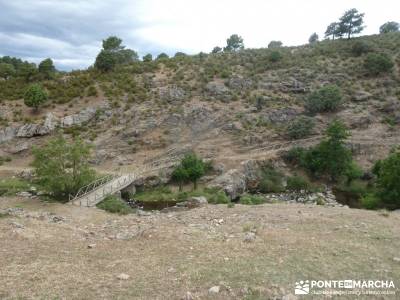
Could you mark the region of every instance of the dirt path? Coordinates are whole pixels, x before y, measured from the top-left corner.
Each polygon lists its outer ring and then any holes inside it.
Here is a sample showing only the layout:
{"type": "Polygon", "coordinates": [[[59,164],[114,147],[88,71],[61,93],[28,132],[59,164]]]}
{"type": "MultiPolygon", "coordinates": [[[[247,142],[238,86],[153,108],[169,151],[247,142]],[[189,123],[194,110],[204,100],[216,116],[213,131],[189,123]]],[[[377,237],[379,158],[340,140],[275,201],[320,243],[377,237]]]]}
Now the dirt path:
{"type": "MultiPolygon", "coordinates": [[[[226,205],[213,205],[188,211],[152,214],[145,216],[132,215],[126,216],[111,215],[94,208],[82,208],[66,205],[43,203],[32,200],[0,198],[0,208],[13,207],[23,207],[22,211],[0,218],[0,266],[0,299],[7,299],[183,299],[188,292],[196,299],[280,299],[284,296],[293,299],[295,281],[303,279],[357,279],[394,280],[396,287],[400,287],[400,264],[398,260],[400,244],[400,214],[293,204],[273,204],[258,206],[237,206],[228,209],[226,205]],[[220,293],[212,295],[207,291],[214,286],[220,286],[220,293]],[[121,280],[116,277],[122,273],[129,275],[128,280],[121,280]]],[[[388,296],[379,299],[396,299],[388,296]]]]}

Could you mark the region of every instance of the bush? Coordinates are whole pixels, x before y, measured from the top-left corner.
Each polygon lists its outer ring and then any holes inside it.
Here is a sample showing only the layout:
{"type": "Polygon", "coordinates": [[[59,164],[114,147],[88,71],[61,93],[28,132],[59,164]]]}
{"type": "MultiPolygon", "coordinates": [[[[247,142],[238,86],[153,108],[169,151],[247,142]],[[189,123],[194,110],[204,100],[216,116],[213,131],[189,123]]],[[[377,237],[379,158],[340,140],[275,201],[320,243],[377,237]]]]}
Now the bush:
{"type": "Polygon", "coordinates": [[[4,179],[0,180],[0,196],[12,196],[22,191],[28,191],[30,187],[30,184],[26,181],[20,179],[12,178],[6,178],[8,179],[4,179]]]}
{"type": "Polygon", "coordinates": [[[272,52],[271,52],[269,56],[269,60],[272,62],[277,62],[282,59],[282,54],[278,51],[274,51],[272,52]]]}
{"type": "Polygon", "coordinates": [[[292,139],[299,139],[304,138],[310,135],[315,125],[315,124],[312,118],[311,118],[303,116],[297,118],[289,124],[286,130],[288,136],[292,139]]]}
{"type": "Polygon", "coordinates": [[[119,198],[115,196],[107,196],[105,199],[96,205],[99,208],[111,213],[115,213],[119,214],[124,215],[131,213],[134,211],[129,205],[119,198]]]}
{"type": "Polygon", "coordinates": [[[202,177],[206,173],[206,169],[210,166],[204,163],[202,159],[197,157],[194,153],[185,155],[181,162],[172,173],[172,179],[179,183],[179,190],[182,191],[182,187],[183,183],[189,181],[193,182],[194,189],[197,189],[197,183],[198,179],[202,177]]]}
{"type": "Polygon", "coordinates": [[[48,96],[45,90],[43,90],[41,86],[37,84],[32,84],[26,91],[24,95],[24,101],[25,105],[29,107],[33,107],[36,110],[38,110],[39,106],[46,102],[48,98],[48,96]]]}
{"type": "Polygon", "coordinates": [[[274,169],[271,165],[268,165],[262,168],[262,178],[259,184],[259,191],[263,193],[276,193],[284,191],[284,188],[282,184],[283,179],[283,175],[279,172],[274,169]]]}
{"type": "Polygon", "coordinates": [[[354,42],[353,47],[352,45],[351,52],[356,56],[360,56],[367,53],[371,51],[371,45],[368,43],[367,42],[358,40],[359,41],[354,42]]]}
{"type": "Polygon", "coordinates": [[[391,71],[394,66],[394,64],[392,60],[388,55],[384,54],[374,53],[372,53],[367,55],[364,62],[364,66],[368,73],[368,74],[373,75],[377,75],[391,71]]]}
{"type": "Polygon", "coordinates": [[[361,204],[363,208],[367,209],[374,210],[380,207],[381,205],[379,198],[376,195],[372,194],[367,194],[361,198],[361,204]]]}
{"type": "Polygon", "coordinates": [[[293,147],[287,152],[283,155],[283,159],[288,163],[294,165],[303,165],[303,163],[307,150],[301,147],[293,147]]]}
{"type": "Polygon", "coordinates": [[[312,114],[323,112],[329,112],[337,110],[342,103],[342,95],[340,89],[335,85],[327,85],[310,94],[306,100],[305,107],[308,112],[312,114]]]}
{"type": "Polygon", "coordinates": [[[291,191],[310,190],[311,186],[311,184],[307,178],[301,176],[295,175],[294,176],[288,177],[287,180],[287,190],[291,191]]]}
{"type": "Polygon", "coordinates": [[[265,203],[265,201],[262,197],[254,195],[246,194],[242,196],[241,195],[239,202],[240,204],[249,205],[257,205],[265,203]]]}

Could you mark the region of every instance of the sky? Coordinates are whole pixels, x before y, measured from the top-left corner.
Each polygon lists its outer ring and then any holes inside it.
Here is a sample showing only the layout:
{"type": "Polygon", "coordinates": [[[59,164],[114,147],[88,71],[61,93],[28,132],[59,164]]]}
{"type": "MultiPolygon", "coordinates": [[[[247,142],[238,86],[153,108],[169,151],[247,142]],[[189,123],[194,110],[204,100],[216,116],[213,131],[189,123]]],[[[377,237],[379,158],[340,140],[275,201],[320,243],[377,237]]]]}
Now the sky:
{"type": "Polygon", "coordinates": [[[123,39],[125,46],[138,52],[140,56],[149,53],[156,55],[162,52],[172,55],[178,51],[193,54],[201,52],[210,52],[215,45],[223,47],[226,43],[226,38],[235,33],[243,37],[246,48],[266,47],[271,40],[281,40],[285,46],[291,46],[305,44],[312,33],[317,32],[322,38],[328,24],[336,20],[348,9],[355,8],[366,14],[364,19],[366,27],[362,34],[373,34],[378,33],[380,25],[388,21],[400,22],[400,0],[258,0],[93,0],[0,0],[0,56],[8,55],[22,58],[37,63],[48,57],[52,58],[59,70],[69,70],[86,68],[93,64],[96,56],[100,50],[102,40],[111,35],[115,35],[123,39]]]}

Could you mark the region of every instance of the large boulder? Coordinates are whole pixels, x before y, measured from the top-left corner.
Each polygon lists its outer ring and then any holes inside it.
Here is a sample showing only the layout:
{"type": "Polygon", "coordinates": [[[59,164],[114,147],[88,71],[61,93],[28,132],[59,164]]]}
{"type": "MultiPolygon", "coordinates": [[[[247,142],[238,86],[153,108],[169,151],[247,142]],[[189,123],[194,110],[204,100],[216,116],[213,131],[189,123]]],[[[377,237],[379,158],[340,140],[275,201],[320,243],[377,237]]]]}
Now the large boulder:
{"type": "Polygon", "coordinates": [[[237,199],[240,195],[244,193],[246,189],[246,178],[245,174],[241,171],[237,169],[232,169],[219,176],[212,181],[207,187],[220,189],[224,191],[232,200],[237,199]]]}
{"type": "Polygon", "coordinates": [[[174,86],[160,88],[159,93],[160,98],[168,102],[172,103],[176,103],[181,102],[186,98],[186,94],[184,90],[181,88],[175,85],[172,85],[174,86]]]}
{"type": "Polygon", "coordinates": [[[363,90],[357,90],[353,95],[352,100],[357,102],[361,102],[369,100],[372,96],[372,94],[363,90]]]}
{"type": "Polygon", "coordinates": [[[11,127],[7,127],[3,129],[0,129],[0,143],[3,143],[11,140],[15,138],[15,136],[16,138],[17,128],[11,127]]]}
{"type": "Polygon", "coordinates": [[[230,78],[228,82],[228,86],[233,89],[238,90],[250,89],[253,85],[253,81],[250,79],[244,78],[240,76],[235,76],[231,78],[230,78]]]}
{"type": "Polygon", "coordinates": [[[220,82],[209,82],[205,87],[207,94],[217,99],[225,101],[229,101],[232,99],[232,95],[230,89],[226,87],[224,83],[220,82]]]}
{"type": "Polygon", "coordinates": [[[93,107],[89,107],[76,114],[68,116],[67,116],[61,119],[60,124],[61,127],[65,128],[73,126],[78,126],[83,124],[89,121],[95,117],[97,110],[98,109],[93,107]]]}

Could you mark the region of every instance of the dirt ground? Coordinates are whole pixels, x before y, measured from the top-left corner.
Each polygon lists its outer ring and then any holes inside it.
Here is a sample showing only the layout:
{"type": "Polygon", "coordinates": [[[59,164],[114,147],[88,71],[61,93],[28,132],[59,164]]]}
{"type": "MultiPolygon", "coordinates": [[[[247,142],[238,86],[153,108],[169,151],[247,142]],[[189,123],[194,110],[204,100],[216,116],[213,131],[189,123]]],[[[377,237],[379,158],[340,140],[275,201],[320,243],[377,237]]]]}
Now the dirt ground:
{"type": "MultiPolygon", "coordinates": [[[[311,206],[296,204],[267,204],[260,206],[247,206],[239,205],[229,208],[225,205],[210,205],[192,210],[163,213],[133,214],[126,216],[113,215],[94,208],[83,208],[23,198],[0,198],[0,209],[3,213],[0,218],[0,299],[323,299],[316,296],[304,296],[297,298],[294,294],[295,282],[301,280],[394,280],[398,300],[400,296],[400,212],[379,212],[335,207],[311,206]],[[210,293],[209,289],[215,286],[221,287],[218,293],[210,293]],[[4,214],[4,208],[14,208],[9,215],[4,214]],[[122,274],[126,274],[125,279],[117,278],[122,274]]],[[[396,296],[363,296],[367,299],[396,299],[396,296]]]]}

